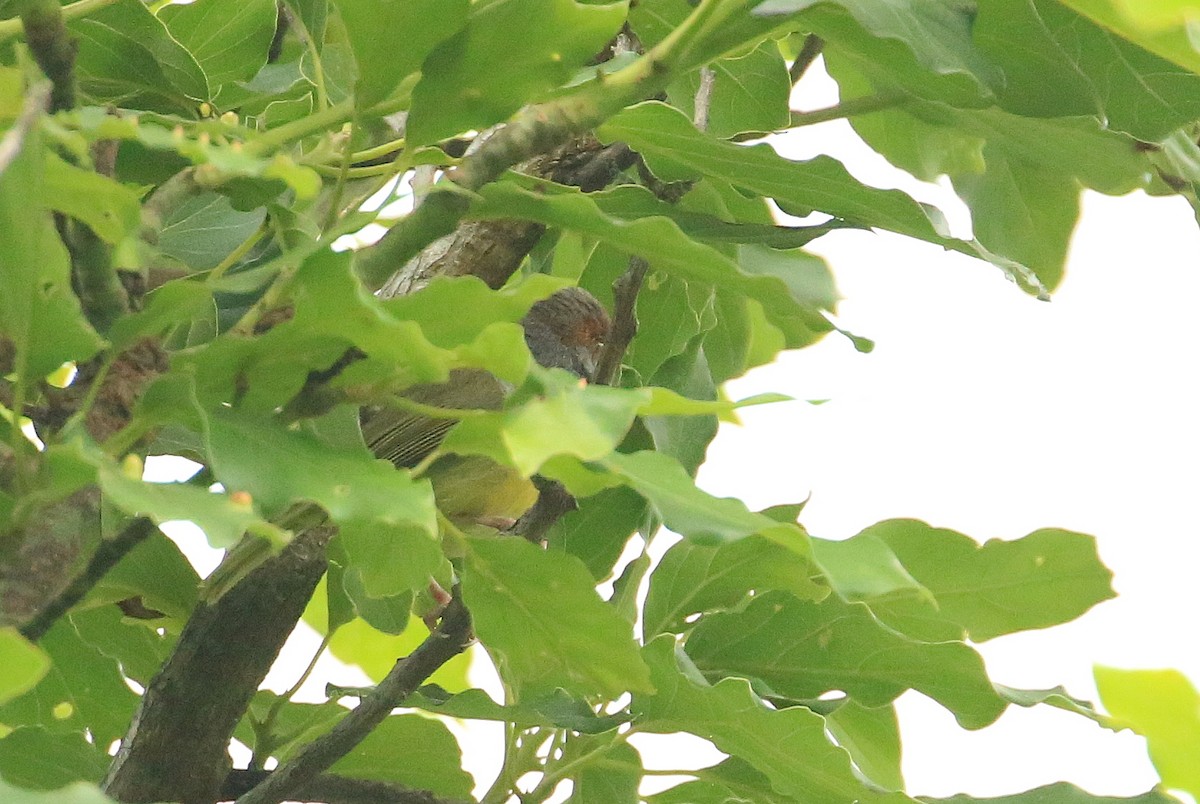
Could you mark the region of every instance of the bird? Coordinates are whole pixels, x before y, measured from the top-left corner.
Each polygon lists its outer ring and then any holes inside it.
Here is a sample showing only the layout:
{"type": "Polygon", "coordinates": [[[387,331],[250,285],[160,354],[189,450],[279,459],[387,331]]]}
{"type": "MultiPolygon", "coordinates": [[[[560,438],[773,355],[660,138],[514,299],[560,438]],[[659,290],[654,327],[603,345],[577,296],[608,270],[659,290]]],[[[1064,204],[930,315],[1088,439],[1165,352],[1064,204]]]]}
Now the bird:
{"type": "MultiPolygon", "coordinates": [[[[612,326],[605,309],[591,293],[571,285],[533,304],[521,322],[527,347],[535,360],[544,367],[565,369],[586,382],[595,382],[601,353],[612,326]]],[[[522,515],[537,499],[537,489],[529,479],[482,456],[445,455],[427,468],[440,511],[453,522],[481,524],[501,529],[522,515]]],[[[360,422],[365,442],[372,453],[400,468],[415,468],[436,449],[457,421],[451,418],[432,418],[405,410],[402,406],[375,406],[362,409],[360,422]]],[[[452,409],[500,410],[509,389],[502,381],[480,369],[455,369],[444,383],[421,385],[405,391],[404,398],[422,405],[452,409]]]]}

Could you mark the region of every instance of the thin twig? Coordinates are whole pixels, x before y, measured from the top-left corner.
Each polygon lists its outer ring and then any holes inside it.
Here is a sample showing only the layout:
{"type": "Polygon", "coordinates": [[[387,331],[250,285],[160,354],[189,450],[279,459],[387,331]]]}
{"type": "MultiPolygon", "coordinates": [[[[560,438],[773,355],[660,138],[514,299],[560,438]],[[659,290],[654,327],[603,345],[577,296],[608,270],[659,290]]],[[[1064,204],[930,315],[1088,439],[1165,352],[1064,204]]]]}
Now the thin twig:
{"type": "Polygon", "coordinates": [[[34,617],[19,629],[21,634],[31,641],[36,641],[46,634],[58,619],[85,596],[127,553],[151,535],[157,529],[152,521],[141,516],[131,522],[113,538],[103,541],[93,555],[84,571],[34,617]]]}
{"type": "Polygon", "coordinates": [[[282,765],[262,783],[237,799],[238,804],[272,804],[287,799],[351,751],[427,678],[447,661],[462,652],[473,640],[470,616],[462,601],[457,586],[439,625],[411,654],[400,660],[372,692],[361,699],[359,705],[327,733],[306,745],[290,760],[282,765]]]}
{"type": "Polygon", "coordinates": [[[619,382],[619,370],[626,351],[637,332],[636,301],[648,269],[648,264],[643,258],[635,256],[630,258],[628,269],[613,283],[614,305],[611,330],[600,359],[596,374],[597,383],[611,385],[619,382]]]}
{"type": "Polygon", "coordinates": [[[804,41],[800,51],[789,69],[789,77],[793,87],[803,77],[807,70],[821,53],[825,44],[823,39],[815,34],[809,34],[804,41]]]}

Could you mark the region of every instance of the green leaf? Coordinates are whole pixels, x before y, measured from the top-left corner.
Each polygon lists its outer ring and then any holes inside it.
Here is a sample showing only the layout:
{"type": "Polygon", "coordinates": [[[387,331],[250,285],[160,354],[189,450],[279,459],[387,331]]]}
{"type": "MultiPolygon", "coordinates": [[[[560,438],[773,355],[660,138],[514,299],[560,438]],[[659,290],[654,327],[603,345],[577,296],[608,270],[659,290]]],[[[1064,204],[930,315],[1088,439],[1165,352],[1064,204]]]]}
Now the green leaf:
{"type": "Polygon", "coordinates": [[[1119,728],[1112,719],[1098,712],[1091,702],[1069,696],[1062,686],[1050,689],[1036,690],[1018,689],[999,684],[994,684],[995,689],[1005,700],[1023,707],[1032,707],[1040,704],[1050,706],[1080,715],[1094,721],[1103,727],[1115,730],[1119,728]]]}
{"type": "Polygon", "coordinates": [[[712,175],[748,192],[767,196],[805,210],[818,210],[852,222],[882,228],[935,242],[942,241],[924,210],[903,192],[866,187],[853,179],[838,162],[826,156],[799,163],[782,158],[768,145],[742,146],[717,140],[700,133],[680,112],[658,102],[645,102],[622,111],[598,128],[597,135],[604,141],[624,141],[644,156],[660,178],[677,181],[712,175]]]}
{"type": "MultiPolygon", "coordinates": [[[[775,42],[766,41],[744,55],[715,61],[708,65],[713,74],[706,131],[715,137],[725,139],[744,132],[771,132],[786,127],[789,120],[788,103],[791,87],[786,65],[775,42]]],[[[699,71],[688,71],[668,87],[668,94],[675,101],[674,105],[694,118],[694,102],[700,87],[699,71]]]]}
{"type": "Polygon", "coordinates": [[[80,782],[49,792],[37,792],[19,788],[12,785],[0,778],[0,797],[10,804],[117,804],[105,795],[94,785],[80,782]]]}
{"type": "Polygon", "coordinates": [[[106,463],[99,467],[99,482],[109,501],[132,516],[143,515],[160,525],[169,521],[180,520],[191,521],[202,529],[213,547],[228,548],[237,543],[248,530],[264,535],[273,534],[276,541],[282,541],[283,535],[278,528],[268,523],[257,513],[252,505],[233,501],[226,493],[214,493],[205,489],[183,483],[149,483],[128,476],[116,466],[106,463]]]}
{"type": "Polygon", "coordinates": [[[46,729],[25,727],[17,729],[0,741],[0,791],[5,802],[42,801],[51,804],[68,801],[109,803],[109,799],[88,786],[95,796],[85,792],[88,788],[78,787],[71,791],[75,798],[59,798],[60,792],[37,794],[18,789],[15,796],[8,795],[9,783],[36,790],[53,790],[78,781],[99,782],[103,779],[109,760],[104,752],[86,740],[82,732],[54,733],[46,729]]]}
{"type": "Polygon", "coordinates": [[[769,0],[755,9],[756,14],[786,13],[791,10],[800,10],[799,20],[806,30],[816,33],[865,69],[882,72],[909,93],[957,106],[983,106],[992,98],[992,86],[1002,85],[1003,76],[972,44],[971,35],[975,14],[974,8],[955,3],[928,3],[917,0],[902,0],[885,6],[866,0],[841,0],[813,3],[803,0],[769,0]]]}
{"type": "Polygon", "coordinates": [[[1134,3],[1127,0],[1061,0],[1064,4],[1104,28],[1137,45],[1194,73],[1200,73],[1200,55],[1193,42],[1192,23],[1198,10],[1193,2],[1185,0],[1175,3],[1134,3]]]}
{"type": "Polygon", "coordinates": [[[145,296],[143,309],[118,320],[109,331],[109,338],[115,350],[127,348],[142,337],[155,337],[163,334],[212,312],[214,303],[211,291],[203,283],[188,281],[184,282],[169,282],[145,296]]]}
{"type": "Polygon", "coordinates": [[[913,577],[881,538],[867,530],[849,539],[836,541],[815,538],[811,540],[813,554],[821,572],[836,592],[846,601],[865,601],[892,596],[905,599],[912,598],[934,605],[933,595],[913,577]]]}
{"type": "MultiPolygon", "coordinates": [[[[778,155],[769,145],[741,146],[713,139],[696,130],[680,112],[657,102],[646,102],[626,109],[597,128],[597,134],[604,142],[621,141],[640,152],[661,179],[686,180],[703,176],[723,180],[745,192],[775,199],[789,214],[804,215],[817,210],[854,224],[896,232],[994,262],[1029,290],[1042,290],[1024,267],[1010,260],[997,258],[978,243],[949,238],[936,229],[929,211],[901,191],[876,189],[859,183],[834,159],[823,156],[807,161],[790,161],[778,155]]],[[[770,313],[771,300],[755,296],[770,313]]]]}
{"type": "Polygon", "coordinates": [[[170,35],[162,22],[139,0],[117,0],[113,5],[98,9],[67,25],[79,42],[75,68],[81,91],[97,104],[118,103],[129,107],[194,115],[196,103],[209,97],[209,82],[203,70],[191,53],[170,35]]]}
{"type": "Polygon", "coordinates": [[[1079,217],[1081,187],[1072,176],[1036,165],[1006,158],[998,149],[988,146],[983,150],[988,170],[981,176],[961,176],[954,181],[955,189],[971,209],[974,235],[985,247],[1029,267],[1048,289],[1054,289],[1062,279],[1070,238],[1079,217]]]}
{"type": "MultiPolygon", "coordinates": [[[[638,804],[641,800],[638,794],[638,789],[643,776],[643,769],[640,755],[634,747],[626,743],[621,743],[610,748],[591,761],[582,762],[571,775],[572,793],[566,804],[638,804]]],[[[601,739],[580,737],[569,739],[563,758],[565,762],[571,762],[604,745],[601,739]]]]}
{"type": "Polygon", "coordinates": [[[598,583],[610,575],[630,535],[644,524],[647,516],[645,499],[628,487],[608,488],[594,495],[578,501],[579,508],[569,513],[557,522],[547,537],[549,549],[565,551],[581,560],[598,583]]]}
{"type": "Polygon", "coordinates": [[[349,710],[332,701],[321,704],[305,704],[282,699],[276,694],[267,690],[259,690],[255,695],[235,737],[256,748],[260,748],[257,734],[251,727],[251,718],[263,724],[269,712],[273,712],[272,727],[268,739],[272,747],[269,754],[285,762],[307,743],[324,734],[347,715],[349,710]]]}
{"type": "Polygon", "coordinates": [[[827,727],[837,743],[849,752],[854,763],[875,785],[892,790],[903,790],[904,784],[901,769],[901,737],[895,708],[891,705],[873,708],[864,707],[852,699],[848,699],[826,717],[827,727]]]}
{"type": "Polygon", "coordinates": [[[275,3],[270,0],[200,0],[188,5],[168,5],[160,10],[159,16],[165,23],[172,36],[192,53],[207,76],[211,95],[215,95],[221,85],[231,82],[249,80],[264,66],[275,30],[276,20],[275,3]]]}
{"type": "Polygon", "coordinates": [[[811,558],[804,558],[805,545],[792,549],[758,536],[752,536],[718,547],[704,546],[685,541],[678,542],[666,552],[652,574],[643,614],[643,632],[649,639],[664,631],[682,632],[692,627],[694,614],[735,608],[753,592],[760,593],[771,590],[787,590],[800,599],[821,600],[829,591],[813,581],[814,567],[811,558]]]}
{"type": "Polygon", "coordinates": [[[229,491],[248,491],[261,509],[273,515],[285,510],[293,501],[310,500],[319,504],[338,522],[359,521],[414,525],[432,536],[437,530],[430,486],[426,480],[413,480],[409,474],[373,457],[364,449],[332,449],[330,445],[305,432],[287,429],[273,420],[239,415],[232,412],[217,412],[209,421],[214,472],[229,491]]]}
{"type": "Polygon", "coordinates": [[[437,795],[461,800],[469,798],[475,782],[461,767],[461,751],[457,742],[445,725],[435,720],[415,715],[392,715],[376,726],[360,744],[330,768],[332,773],[399,784],[418,790],[427,790],[437,795]]]}
{"type": "Polygon", "coordinates": [[[27,640],[11,627],[0,628],[0,666],[5,667],[5,674],[0,680],[0,703],[10,700],[29,691],[45,676],[50,664],[48,657],[36,646],[27,640]]]}
{"type": "Polygon", "coordinates": [[[772,787],[792,801],[869,801],[874,799],[866,786],[853,775],[848,754],[825,738],[824,719],[804,707],[770,710],[753,692],[744,678],[727,678],[710,687],[686,658],[676,651],[672,637],[660,637],[646,646],[642,652],[651,669],[655,695],[635,694],[631,706],[641,730],[655,733],[690,732],[711,741],[720,750],[744,761],[769,778],[772,787]]]}
{"type": "Polygon", "coordinates": [[[99,349],[102,342],[83,317],[77,297],[71,290],[69,256],[55,229],[48,211],[38,204],[40,183],[44,180],[42,147],[36,133],[30,132],[21,151],[0,175],[0,260],[0,336],[11,340],[17,350],[12,369],[21,379],[38,379],[70,360],[85,360],[99,349]]]}
{"type": "MultiPolygon", "coordinates": [[[[0,722],[10,726],[39,726],[55,734],[91,732],[95,746],[106,747],[124,735],[139,699],[127,686],[117,663],[83,640],[67,620],[61,620],[39,641],[39,646],[50,658],[53,668],[32,690],[0,706],[0,722]]],[[[56,777],[51,787],[78,778],[94,778],[89,776],[76,776],[69,778],[56,777]]],[[[104,758],[103,748],[91,748],[104,758]]],[[[6,778],[14,778],[0,770],[6,778]]]]}
{"type": "Polygon", "coordinates": [[[136,193],[106,176],[71,165],[48,150],[42,180],[38,188],[41,194],[40,202],[46,207],[83,221],[102,239],[111,244],[117,243],[136,231],[140,225],[141,206],[136,193]]]}
{"type": "Polygon", "coordinates": [[[1193,684],[1182,673],[1172,670],[1124,670],[1096,665],[1094,674],[1102,703],[1114,718],[1146,738],[1151,759],[1165,787],[1185,791],[1194,797],[1200,796],[1200,768],[1194,760],[1200,753],[1200,695],[1193,684]]]}
{"type": "Polygon", "coordinates": [[[629,624],[597,595],[590,574],[578,560],[563,553],[541,550],[517,538],[470,539],[463,581],[464,600],[472,612],[478,637],[504,663],[506,678],[514,679],[524,689],[548,690],[557,687],[587,695],[598,693],[616,697],[628,690],[652,690],[647,669],[638,654],[629,624]],[[561,617],[563,610],[572,612],[569,618],[561,617]]]}
{"type": "Polygon", "coordinates": [[[529,696],[523,703],[506,705],[497,704],[481,689],[469,689],[454,695],[435,685],[425,685],[404,700],[402,705],[454,718],[510,722],[520,727],[551,727],[564,728],[584,734],[597,734],[609,731],[628,721],[628,717],[620,715],[597,715],[585,699],[572,696],[561,689],[554,690],[543,696],[529,696]]]}
{"type": "Polygon", "coordinates": [[[831,231],[853,226],[843,221],[835,220],[822,224],[806,226],[780,226],[767,223],[730,222],[710,212],[697,212],[681,206],[693,195],[688,195],[680,205],[672,204],[659,200],[648,190],[638,185],[618,185],[608,190],[588,194],[603,211],[613,217],[627,220],[652,216],[668,217],[675,222],[684,233],[695,239],[712,244],[753,244],[781,249],[793,249],[798,248],[831,231]]]}
{"type": "Polygon", "coordinates": [[[702,770],[703,780],[687,782],[646,798],[647,804],[730,804],[734,802],[754,802],[758,804],[790,804],[792,798],[782,796],[774,790],[768,778],[749,764],[735,757],[729,757],[718,764],[702,770]]]}
{"type": "Polygon", "coordinates": [[[407,125],[408,145],[425,145],[469,129],[483,129],[508,117],[525,103],[563,84],[610,40],[625,21],[627,6],[624,1],[601,5],[577,3],[573,0],[486,0],[473,4],[464,29],[434,49],[425,61],[421,80],[414,86],[411,112],[407,125]]]}
{"type": "Polygon", "coordinates": [[[776,277],[758,276],[743,271],[730,259],[716,250],[687,237],[672,221],[660,217],[626,220],[613,218],[603,213],[593,200],[582,193],[550,194],[523,189],[510,182],[496,182],[481,189],[482,201],[473,203],[470,216],[481,218],[524,218],[593,236],[622,250],[645,258],[653,268],[687,280],[695,280],[749,296],[762,304],[773,322],[789,336],[789,346],[796,348],[813,342],[831,327],[818,311],[796,303],[783,282],[776,277]]]}
{"type": "Polygon", "coordinates": [[[195,607],[199,577],[176,544],[157,529],[148,538],[134,548],[112,569],[101,579],[89,597],[90,602],[104,601],[114,602],[136,596],[141,598],[147,607],[164,613],[181,624],[190,616],[195,607]]]}
{"type": "Polygon", "coordinates": [[[1200,77],[1116,36],[1058,3],[1047,0],[995,0],[980,6],[972,34],[979,49],[1005,72],[1004,90],[997,92],[1001,107],[1017,114],[1035,117],[1060,117],[1066,115],[1095,115],[1107,121],[1109,126],[1147,141],[1156,141],[1200,116],[1200,77]]]}
{"type": "Polygon", "coordinates": [[[403,3],[392,0],[336,0],[358,67],[357,103],[365,108],[388,97],[408,75],[420,69],[425,57],[440,43],[461,29],[466,22],[470,5],[469,0],[409,0],[403,3]]]}
{"type": "Polygon", "coordinates": [[[1061,782],[1044,786],[1018,794],[997,797],[979,798],[966,795],[958,795],[947,798],[920,797],[920,801],[929,804],[1179,804],[1178,799],[1156,789],[1137,796],[1123,797],[1097,796],[1070,784],[1061,782]]]}
{"type": "MultiPolygon", "coordinates": [[[[581,386],[575,377],[556,382],[549,395],[539,397],[509,411],[483,414],[464,420],[447,435],[441,448],[450,452],[485,455],[513,466],[526,477],[537,472],[547,460],[558,455],[571,455],[585,461],[603,458],[619,444],[632,423],[638,409],[646,403],[649,394],[640,390],[620,389],[588,384],[581,386]]],[[[565,372],[557,372],[565,378],[565,372]]]]}
{"type": "Polygon", "coordinates": [[[622,478],[628,485],[646,498],[658,511],[668,528],[700,544],[717,544],[734,541],[758,534],[806,554],[808,550],[807,540],[797,526],[777,522],[764,515],[750,512],[739,499],[713,497],[700,490],[679,464],[669,457],[655,452],[644,451],[630,454],[614,453],[601,463],[622,478]]]}
{"type": "MultiPolygon", "coordinates": [[[[335,622],[337,628],[330,641],[329,652],[342,662],[357,667],[373,681],[381,681],[394,666],[397,657],[410,654],[429,634],[422,628],[408,628],[398,635],[386,634],[374,628],[361,618],[356,617],[345,623],[335,622]]],[[[470,651],[453,658],[436,671],[429,680],[450,689],[464,689],[468,687],[467,676],[470,655],[470,651]]],[[[326,579],[322,578],[306,608],[302,619],[320,633],[328,634],[328,601],[326,579]]]]}
{"type": "MultiPolygon", "coordinates": [[[[911,575],[931,592],[938,603],[936,617],[978,642],[1016,631],[1048,627],[1073,620],[1098,603],[1116,595],[1111,587],[1112,573],[1099,561],[1093,536],[1057,529],[1041,529],[1015,541],[990,540],[982,545],[955,531],[934,528],[915,520],[889,520],[863,531],[884,540],[911,575]]],[[[882,619],[914,636],[920,632],[908,629],[909,607],[871,604],[882,619]]]]}
{"type": "Polygon", "coordinates": [[[246,212],[235,210],[225,196],[209,192],[190,196],[172,210],[163,222],[158,237],[157,246],[162,253],[180,261],[194,271],[208,270],[215,267],[262,225],[266,215],[265,210],[259,209],[246,212]]]}
{"type": "Polygon", "coordinates": [[[815,698],[831,690],[841,689],[867,707],[886,705],[906,689],[916,689],[951,710],[962,727],[974,729],[991,724],[1003,711],[1006,703],[993,691],[978,653],[960,642],[922,643],[911,640],[880,624],[862,603],[847,603],[832,595],[819,603],[803,601],[785,593],[771,592],[756,597],[742,611],[712,614],[702,619],[687,642],[688,653],[707,676],[741,675],[760,679],[775,691],[794,698],[815,698]]]}

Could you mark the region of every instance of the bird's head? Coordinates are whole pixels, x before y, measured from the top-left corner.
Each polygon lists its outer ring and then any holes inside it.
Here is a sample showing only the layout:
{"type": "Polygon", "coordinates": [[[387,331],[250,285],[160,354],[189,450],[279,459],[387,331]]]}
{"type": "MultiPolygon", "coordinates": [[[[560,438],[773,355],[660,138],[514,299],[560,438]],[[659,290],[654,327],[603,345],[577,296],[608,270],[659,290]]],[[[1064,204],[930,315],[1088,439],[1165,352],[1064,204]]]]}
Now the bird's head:
{"type": "Polygon", "coordinates": [[[589,381],[594,381],[602,349],[609,336],[611,326],[609,318],[601,304],[587,291],[577,287],[567,287],[534,304],[522,320],[527,346],[538,363],[548,368],[558,367],[567,370],[589,381]]]}

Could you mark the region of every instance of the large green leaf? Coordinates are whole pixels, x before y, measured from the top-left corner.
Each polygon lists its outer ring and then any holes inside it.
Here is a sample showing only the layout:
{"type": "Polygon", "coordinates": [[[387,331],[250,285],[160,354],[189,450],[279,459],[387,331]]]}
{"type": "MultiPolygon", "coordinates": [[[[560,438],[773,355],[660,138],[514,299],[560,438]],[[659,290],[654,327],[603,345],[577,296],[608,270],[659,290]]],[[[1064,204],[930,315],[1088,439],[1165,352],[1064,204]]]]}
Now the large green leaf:
{"type": "Polygon", "coordinates": [[[183,45],[195,57],[207,76],[210,91],[214,97],[221,85],[231,82],[249,80],[265,65],[276,24],[275,3],[270,0],[200,0],[187,5],[168,5],[159,12],[160,18],[165,22],[172,37],[183,45]]]}
{"type": "MultiPolygon", "coordinates": [[[[434,49],[423,65],[422,77],[413,90],[412,110],[406,125],[409,145],[425,145],[469,129],[483,129],[506,118],[529,100],[563,84],[611,39],[625,20],[627,3],[583,4],[570,0],[483,0],[472,5],[465,29],[434,49]]],[[[423,19],[419,27],[428,27],[423,19]]]]}
{"type": "Polygon", "coordinates": [[[1194,73],[1200,73],[1200,53],[1194,45],[1194,21],[1200,14],[1200,7],[1190,0],[1166,3],[1131,2],[1127,0],[1059,0],[1064,4],[1104,28],[1137,45],[1194,73]]]}
{"type": "MultiPolygon", "coordinates": [[[[803,215],[816,210],[857,225],[889,230],[992,261],[1030,289],[1041,290],[1022,265],[1006,259],[997,259],[980,244],[947,237],[936,228],[928,210],[900,191],[876,189],[859,183],[834,159],[823,156],[805,161],[792,161],[779,156],[770,145],[741,146],[711,138],[696,129],[680,112],[658,102],[646,102],[626,109],[597,128],[597,135],[604,141],[622,140],[640,153],[661,178],[675,180],[695,179],[702,176],[720,179],[745,192],[774,199],[789,213],[803,215]]],[[[770,311],[769,304],[756,297],[770,311]]]]}
{"type": "Polygon", "coordinates": [[[489,456],[513,466],[526,476],[536,473],[547,460],[557,455],[570,455],[589,461],[604,457],[620,443],[637,413],[649,401],[649,393],[640,389],[632,390],[593,385],[580,385],[577,378],[559,372],[551,376],[555,381],[546,394],[508,411],[481,414],[464,420],[448,434],[442,446],[446,451],[489,456]]]}
{"type": "Polygon", "coordinates": [[[1126,670],[1096,666],[1095,677],[1102,703],[1115,719],[1146,737],[1151,758],[1165,787],[1185,791],[1194,797],[1200,796],[1200,769],[1195,760],[1200,753],[1200,695],[1193,684],[1182,673],[1172,670],[1126,670]]]}
{"type": "Polygon", "coordinates": [[[208,434],[216,476],[228,490],[247,492],[261,510],[276,516],[295,502],[306,500],[320,504],[340,526],[340,537],[370,596],[383,597],[423,586],[440,562],[433,492],[428,480],[413,480],[410,474],[372,456],[365,448],[334,449],[330,444],[302,431],[290,430],[269,419],[222,413],[210,417],[208,434]]]}
{"type": "Polygon", "coordinates": [[[280,540],[282,536],[278,529],[265,522],[252,505],[233,500],[227,493],[216,493],[184,483],[150,483],[130,477],[116,467],[106,463],[100,466],[98,479],[108,501],[131,516],[146,516],[159,525],[169,521],[182,520],[193,522],[202,529],[213,547],[228,548],[237,543],[248,530],[280,540]]]}
{"type": "Polygon", "coordinates": [[[1003,711],[1006,704],[993,690],[978,653],[960,642],[922,643],[905,637],[879,623],[863,603],[847,603],[833,595],[818,603],[803,601],[785,593],[773,592],[755,597],[743,611],[708,615],[696,628],[687,642],[688,653],[708,677],[739,675],[762,679],[772,690],[794,698],[816,698],[829,691],[841,689],[866,706],[885,705],[906,689],[917,689],[950,709],[963,727],[975,729],[991,724],[1003,711]]]}
{"type": "Polygon", "coordinates": [[[210,192],[192,195],[172,210],[162,223],[158,233],[157,247],[165,254],[178,260],[195,272],[215,267],[262,225],[266,215],[265,210],[237,211],[225,196],[210,192]]]}
{"type": "Polygon", "coordinates": [[[627,220],[610,217],[602,212],[595,202],[582,193],[549,194],[523,189],[510,182],[498,182],[481,190],[482,201],[473,205],[470,215],[482,218],[526,218],[596,237],[625,252],[646,258],[652,268],[689,280],[695,280],[748,296],[761,303],[773,322],[787,334],[790,346],[796,348],[812,343],[831,327],[817,310],[794,299],[785,284],[776,277],[751,274],[740,269],[732,260],[713,248],[689,238],[669,219],[658,217],[627,220]]]}
{"type": "MultiPolygon", "coordinates": [[[[139,699],[127,686],[117,663],[81,638],[69,620],[60,620],[38,643],[51,660],[51,669],[32,690],[0,706],[0,722],[10,726],[39,726],[55,734],[91,732],[95,746],[105,747],[124,735],[139,699]]],[[[46,786],[56,786],[72,779],[61,778],[46,786]]],[[[103,757],[103,748],[97,747],[96,751],[103,757]]],[[[84,775],[72,778],[92,778],[84,775]]]]}
{"type": "MultiPolygon", "coordinates": [[[[37,790],[54,790],[69,784],[82,781],[99,783],[103,777],[109,759],[105,753],[87,740],[82,732],[55,732],[35,727],[24,727],[17,729],[0,741],[0,793],[6,803],[24,801],[27,795],[30,801],[44,801],[48,804],[71,801],[67,796],[59,798],[59,792],[41,794],[45,799],[26,791],[18,791],[16,796],[9,796],[6,791],[10,783],[37,790]]],[[[74,800],[84,802],[110,802],[96,790],[94,797],[78,795],[74,800]]]]}
{"type": "Polygon", "coordinates": [[[1002,74],[972,45],[971,32],[976,10],[963,4],[904,0],[883,4],[866,0],[838,0],[814,3],[809,0],[769,0],[755,8],[755,14],[786,13],[793,10],[801,11],[798,18],[805,29],[814,32],[866,69],[883,73],[908,93],[960,106],[983,106],[992,98],[991,87],[1003,83],[1002,74]]]}
{"type": "Polygon", "coordinates": [[[394,91],[404,78],[419,69],[426,56],[440,43],[462,28],[467,19],[470,6],[469,0],[409,0],[403,3],[392,0],[334,0],[343,20],[358,66],[359,80],[356,102],[365,107],[382,100],[394,91]]]}
{"type": "Polygon", "coordinates": [[[1147,141],[1157,141],[1175,129],[1200,117],[1200,77],[1128,42],[1053,0],[990,0],[980,5],[973,32],[977,46],[1005,72],[1004,89],[997,92],[1001,106],[1010,112],[1037,117],[1058,117],[1072,115],[1097,115],[1111,127],[1147,141]]]}
{"type": "Polygon", "coordinates": [[[572,794],[565,804],[638,804],[642,800],[637,792],[643,776],[641,756],[635,748],[627,743],[618,744],[599,754],[590,754],[604,745],[603,740],[592,738],[574,738],[568,741],[563,758],[565,762],[579,761],[572,772],[572,794]],[[595,757],[590,761],[586,761],[589,756],[595,757]]]}
{"type": "Polygon", "coordinates": [[[827,727],[837,743],[849,752],[856,766],[877,785],[886,789],[901,790],[904,786],[901,770],[901,738],[897,714],[893,705],[871,708],[865,707],[851,699],[845,701],[826,717],[827,727]]]}
{"type": "Polygon", "coordinates": [[[862,532],[885,541],[904,566],[936,598],[936,609],[912,597],[870,604],[883,620],[917,638],[946,639],[949,632],[965,633],[977,643],[1008,633],[1060,624],[1076,618],[1096,604],[1115,595],[1111,587],[1112,573],[1098,559],[1094,537],[1058,529],[1041,529],[1015,541],[990,540],[981,546],[963,534],[933,527],[916,520],[887,520],[862,532]],[[939,623],[930,630],[931,623],[920,623],[931,618],[939,623]]]}
{"type": "Polygon", "coordinates": [[[0,665],[6,668],[4,676],[0,680],[0,702],[8,701],[27,692],[37,684],[49,669],[49,660],[45,654],[11,627],[0,628],[0,665]]]}
{"type": "MultiPolygon", "coordinates": [[[[727,138],[745,132],[767,132],[784,128],[789,121],[788,103],[791,87],[786,66],[776,44],[768,40],[744,55],[714,61],[709,66],[713,76],[710,92],[706,131],[717,138],[727,138]]],[[[695,115],[694,103],[700,88],[700,73],[690,70],[669,86],[668,93],[675,105],[689,115],[695,115]]]]}
{"type": "Polygon", "coordinates": [[[712,741],[718,749],[742,760],[770,778],[772,788],[793,801],[873,801],[873,793],[852,773],[849,755],[826,738],[823,718],[803,707],[771,710],[752,692],[745,678],[727,678],[710,687],[683,654],[677,653],[673,638],[663,636],[648,644],[642,652],[651,669],[655,695],[636,694],[630,708],[637,716],[640,729],[651,732],[689,732],[712,741]]]}
{"type": "Polygon", "coordinates": [[[681,541],[669,549],[653,572],[643,611],[643,631],[648,639],[665,631],[682,631],[691,627],[694,614],[734,608],[753,592],[761,593],[768,590],[786,590],[803,599],[820,600],[829,590],[813,581],[814,565],[802,553],[758,536],[751,536],[719,547],[697,545],[688,541],[681,541]]]}
{"type": "Polygon", "coordinates": [[[564,553],[541,550],[523,540],[512,537],[470,540],[463,579],[463,597],[473,614],[474,626],[482,642],[501,660],[504,674],[524,690],[547,691],[557,687],[587,695],[599,693],[616,697],[629,690],[652,690],[649,673],[639,654],[628,623],[596,594],[592,578],[580,561],[564,553]]]}
{"type": "Polygon", "coordinates": [[[102,342],[83,317],[78,300],[71,288],[69,256],[55,229],[49,213],[39,202],[42,197],[39,187],[43,179],[44,154],[39,138],[30,131],[20,151],[0,173],[0,289],[0,338],[10,339],[16,351],[12,369],[22,380],[40,378],[70,360],[85,360],[97,351],[102,342]]]}
{"type": "Polygon", "coordinates": [[[140,224],[140,205],[138,195],[128,188],[101,174],[74,166],[52,153],[47,152],[43,180],[39,186],[42,204],[46,207],[73,217],[85,223],[102,239],[109,243],[117,243],[136,231],[140,224]]]}
{"type": "Polygon", "coordinates": [[[79,782],[48,792],[32,791],[15,787],[0,778],[0,796],[10,804],[117,804],[105,795],[93,784],[79,782]]]}
{"type": "Polygon", "coordinates": [[[919,801],[929,804],[1179,804],[1179,800],[1162,791],[1153,790],[1143,794],[1129,797],[1122,797],[1095,795],[1068,783],[1061,782],[1044,786],[1018,794],[984,798],[962,795],[958,795],[947,798],[920,797],[919,801]]]}
{"type": "Polygon", "coordinates": [[[654,452],[643,451],[630,454],[615,453],[601,462],[652,504],[670,529],[701,544],[715,545],[734,541],[758,534],[785,546],[803,556],[808,554],[809,548],[806,537],[797,526],[778,522],[762,514],[750,512],[739,499],[712,497],[698,488],[680,464],[667,456],[654,452]]]}
{"type": "Polygon", "coordinates": [[[442,722],[415,715],[392,715],[375,727],[361,743],[332,766],[331,771],[338,774],[399,784],[418,790],[427,790],[439,796],[461,800],[469,798],[473,784],[472,777],[461,768],[461,751],[455,738],[442,722]]]}
{"type": "Polygon", "coordinates": [[[170,35],[162,22],[139,0],[117,0],[113,5],[98,9],[68,25],[79,42],[75,68],[82,92],[97,103],[120,103],[130,107],[193,114],[197,102],[209,98],[209,82],[203,70],[191,53],[170,35]]]}

